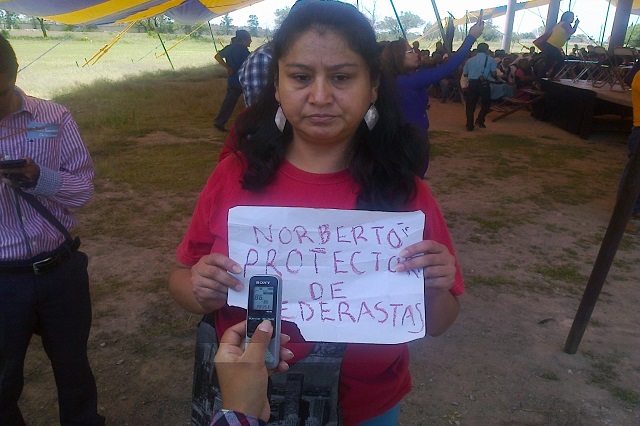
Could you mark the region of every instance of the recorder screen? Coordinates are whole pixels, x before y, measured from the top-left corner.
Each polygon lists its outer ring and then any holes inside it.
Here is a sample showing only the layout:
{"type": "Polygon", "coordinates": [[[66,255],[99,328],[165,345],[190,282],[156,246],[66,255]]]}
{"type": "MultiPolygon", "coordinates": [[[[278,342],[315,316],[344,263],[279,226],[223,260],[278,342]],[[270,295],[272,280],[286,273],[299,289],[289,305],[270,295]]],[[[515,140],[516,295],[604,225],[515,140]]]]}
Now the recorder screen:
{"type": "Polygon", "coordinates": [[[265,287],[259,286],[254,288],[252,307],[253,310],[266,311],[272,311],[274,308],[274,297],[275,287],[265,287]]]}

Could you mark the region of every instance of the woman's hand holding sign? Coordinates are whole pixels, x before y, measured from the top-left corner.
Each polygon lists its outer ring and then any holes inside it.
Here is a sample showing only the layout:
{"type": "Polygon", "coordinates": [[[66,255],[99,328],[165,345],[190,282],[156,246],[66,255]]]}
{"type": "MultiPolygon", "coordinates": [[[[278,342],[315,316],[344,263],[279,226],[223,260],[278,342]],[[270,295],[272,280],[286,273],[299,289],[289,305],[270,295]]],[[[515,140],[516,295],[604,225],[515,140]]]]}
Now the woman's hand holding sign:
{"type": "Polygon", "coordinates": [[[196,300],[206,312],[210,312],[219,309],[224,306],[227,300],[227,293],[229,288],[239,291],[243,290],[243,286],[239,280],[232,276],[229,272],[236,273],[242,272],[241,266],[226,256],[218,253],[212,253],[201,258],[191,269],[191,279],[193,294],[196,300]]]}
{"type": "Polygon", "coordinates": [[[446,246],[435,241],[429,240],[422,240],[424,241],[408,246],[400,252],[400,256],[406,258],[406,260],[397,264],[396,270],[397,272],[423,268],[424,273],[425,283],[425,290],[434,289],[438,290],[449,291],[454,285],[456,269],[455,266],[455,257],[451,254],[446,246]]]}
{"type": "Polygon", "coordinates": [[[437,336],[446,330],[456,318],[459,310],[459,302],[449,291],[453,286],[455,281],[456,269],[455,257],[451,254],[446,246],[435,241],[429,240],[424,240],[418,243],[408,246],[399,253],[407,260],[398,263],[396,271],[405,271],[422,268],[425,282],[425,301],[427,321],[427,334],[437,336]]]}
{"type": "Polygon", "coordinates": [[[217,253],[203,256],[193,267],[178,262],[174,267],[169,278],[170,284],[169,289],[172,296],[181,306],[191,312],[199,314],[207,314],[223,307],[227,301],[228,288],[241,291],[243,287],[239,280],[229,274],[242,272],[241,267],[227,256],[217,253]]]}

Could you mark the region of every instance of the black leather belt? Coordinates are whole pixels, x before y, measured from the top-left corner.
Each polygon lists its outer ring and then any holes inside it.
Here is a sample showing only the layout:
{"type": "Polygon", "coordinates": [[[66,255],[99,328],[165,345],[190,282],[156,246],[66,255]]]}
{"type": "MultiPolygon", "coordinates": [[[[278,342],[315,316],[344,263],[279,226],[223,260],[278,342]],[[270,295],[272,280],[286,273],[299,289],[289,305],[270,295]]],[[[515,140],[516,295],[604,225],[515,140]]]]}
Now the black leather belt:
{"type": "Polygon", "coordinates": [[[28,260],[0,262],[0,273],[27,274],[42,275],[50,272],[63,263],[70,255],[78,250],[80,246],[80,239],[77,237],[70,242],[66,242],[52,252],[44,253],[28,260]]]}

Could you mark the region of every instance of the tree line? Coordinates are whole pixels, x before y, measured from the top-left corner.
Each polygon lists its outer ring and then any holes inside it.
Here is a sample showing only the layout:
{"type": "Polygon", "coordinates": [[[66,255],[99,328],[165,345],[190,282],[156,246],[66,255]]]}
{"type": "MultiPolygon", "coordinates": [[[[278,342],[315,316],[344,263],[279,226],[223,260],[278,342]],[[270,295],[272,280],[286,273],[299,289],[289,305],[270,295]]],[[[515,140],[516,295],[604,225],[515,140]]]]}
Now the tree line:
{"type": "MultiPolygon", "coordinates": [[[[136,25],[139,31],[155,35],[156,31],[162,34],[188,34],[195,39],[200,39],[224,35],[232,35],[236,29],[246,29],[255,37],[270,38],[274,29],[278,27],[290,11],[290,7],[274,10],[274,28],[266,27],[261,26],[257,15],[250,15],[246,22],[238,23],[228,14],[222,16],[219,23],[207,25],[187,25],[179,23],[165,15],[138,21],[136,25]]],[[[399,19],[408,39],[412,40],[425,35],[424,40],[437,40],[441,38],[439,28],[434,28],[435,23],[425,21],[419,16],[411,12],[404,11],[399,14],[399,19]]],[[[18,14],[0,9],[0,25],[5,36],[10,36],[8,30],[22,27],[24,23],[42,31],[43,37],[47,37],[47,31],[51,25],[40,18],[18,14]]],[[[390,40],[399,38],[403,35],[398,20],[394,17],[385,16],[379,19],[376,13],[374,1],[373,9],[363,11],[369,18],[377,32],[380,40],[390,40]]],[[[504,36],[498,27],[489,19],[485,24],[485,29],[481,37],[482,41],[489,42],[499,40],[504,36]]],[[[535,39],[544,32],[544,26],[533,31],[513,34],[514,41],[535,39]]],[[[66,25],[64,30],[71,31],[100,31],[99,27],[95,25],[83,26],[66,25]]],[[[628,38],[633,37],[633,43],[640,42],[640,32],[635,25],[629,27],[628,38]]],[[[458,26],[454,28],[454,40],[462,40],[466,35],[465,26],[458,26]]],[[[577,35],[572,37],[572,41],[579,42],[589,42],[588,38],[577,35]]]]}

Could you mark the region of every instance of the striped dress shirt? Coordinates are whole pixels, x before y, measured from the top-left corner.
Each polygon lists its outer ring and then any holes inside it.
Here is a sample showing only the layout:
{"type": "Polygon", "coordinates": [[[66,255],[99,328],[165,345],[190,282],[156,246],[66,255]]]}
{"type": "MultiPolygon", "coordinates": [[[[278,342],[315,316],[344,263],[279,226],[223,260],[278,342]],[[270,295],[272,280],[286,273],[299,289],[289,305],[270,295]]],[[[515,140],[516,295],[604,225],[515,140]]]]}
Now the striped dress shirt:
{"type": "MultiPolygon", "coordinates": [[[[80,136],[77,125],[67,109],[56,103],[28,96],[16,86],[16,93],[20,98],[21,104],[18,110],[0,120],[0,159],[15,159],[31,157],[40,168],[40,177],[35,187],[27,191],[35,196],[68,230],[76,224],[70,209],[84,206],[92,198],[94,191],[93,181],[94,170],[91,158],[80,136]]],[[[4,179],[0,183],[0,261],[28,259],[41,253],[55,250],[64,240],[64,236],[32,207],[16,195],[4,179]]]]}

